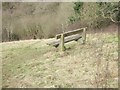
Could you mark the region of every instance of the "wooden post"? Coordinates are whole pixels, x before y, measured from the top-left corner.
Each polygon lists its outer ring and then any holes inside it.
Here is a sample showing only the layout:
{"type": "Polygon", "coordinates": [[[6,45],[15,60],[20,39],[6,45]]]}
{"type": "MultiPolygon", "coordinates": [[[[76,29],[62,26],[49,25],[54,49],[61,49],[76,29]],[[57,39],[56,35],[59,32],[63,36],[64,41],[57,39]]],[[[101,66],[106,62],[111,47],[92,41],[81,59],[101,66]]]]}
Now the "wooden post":
{"type": "Polygon", "coordinates": [[[63,51],[65,51],[64,40],[64,34],[61,34],[60,46],[60,50],[63,51]]]}
{"type": "Polygon", "coordinates": [[[86,28],[84,28],[83,31],[82,40],[83,38],[83,44],[85,44],[86,38],[86,28]]]}
{"type": "Polygon", "coordinates": [[[60,45],[60,49],[61,51],[65,51],[64,40],[64,28],[62,23],[62,29],[63,33],[61,34],[60,45]]]}

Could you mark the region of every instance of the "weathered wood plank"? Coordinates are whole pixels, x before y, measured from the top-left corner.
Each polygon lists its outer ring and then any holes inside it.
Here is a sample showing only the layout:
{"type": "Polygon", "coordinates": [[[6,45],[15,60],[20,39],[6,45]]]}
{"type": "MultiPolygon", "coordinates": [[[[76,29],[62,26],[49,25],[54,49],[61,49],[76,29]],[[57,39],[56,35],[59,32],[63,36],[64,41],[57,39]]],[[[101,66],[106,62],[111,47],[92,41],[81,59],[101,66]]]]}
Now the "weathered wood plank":
{"type": "MultiPolygon", "coordinates": [[[[78,34],[74,34],[76,35],[72,35],[64,38],[65,39],[64,42],[65,43],[75,40],[76,41],[81,38],[83,37],[78,34]]],[[[48,43],[46,44],[51,45],[57,47],[59,46],[61,40],[59,39],[48,43]]]]}
{"type": "Polygon", "coordinates": [[[86,28],[85,30],[84,28],[82,37],[83,39],[83,44],[85,44],[86,38],[86,28]]]}
{"type": "MultiPolygon", "coordinates": [[[[64,37],[65,37],[76,34],[81,33],[82,35],[83,30],[87,28],[79,28],[81,29],[71,30],[73,31],[64,32],[64,37]]],[[[61,34],[58,34],[58,36],[57,34],[55,38],[57,39],[61,38],[61,34]]]]}
{"type": "Polygon", "coordinates": [[[64,41],[64,37],[65,39],[64,34],[61,34],[60,46],[60,50],[63,51],[65,50],[64,41]]]}

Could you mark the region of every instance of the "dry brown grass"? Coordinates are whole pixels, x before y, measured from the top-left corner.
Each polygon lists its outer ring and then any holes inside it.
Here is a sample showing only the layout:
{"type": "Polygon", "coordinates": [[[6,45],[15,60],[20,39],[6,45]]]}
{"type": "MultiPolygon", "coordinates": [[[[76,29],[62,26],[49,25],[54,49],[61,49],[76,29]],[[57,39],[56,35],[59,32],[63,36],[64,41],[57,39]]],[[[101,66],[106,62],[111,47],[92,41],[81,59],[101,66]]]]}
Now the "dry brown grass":
{"type": "Polygon", "coordinates": [[[57,33],[61,32],[61,24],[65,24],[65,23],[68,19],[68,17],[74,14],[73,8],[73,3],[54,3],[49,2],[47,3],[27,3],[23,2],[25,3],[19,3],[17,4],[13,3],[11,4],[15,4],[15,9],[11,10],[9,10],[11,9],[3,10],[3,34],[3,40],[6,41],[8,40],[6,33],[7,35],[6,30],[11,32],[11,34],[16,34],[19,38],[20,39],[33,39],[35,35],[36,37],[37,38],[47,38],[52,37],[57,33]],[[38,30],[37,35],[34,34],[36,33],[34,32],[38,30]],[[11,12],[11,11],[13,11],[12,15],[11,12]],[[32,11],[33,9],[33,13],[32,11]]]}

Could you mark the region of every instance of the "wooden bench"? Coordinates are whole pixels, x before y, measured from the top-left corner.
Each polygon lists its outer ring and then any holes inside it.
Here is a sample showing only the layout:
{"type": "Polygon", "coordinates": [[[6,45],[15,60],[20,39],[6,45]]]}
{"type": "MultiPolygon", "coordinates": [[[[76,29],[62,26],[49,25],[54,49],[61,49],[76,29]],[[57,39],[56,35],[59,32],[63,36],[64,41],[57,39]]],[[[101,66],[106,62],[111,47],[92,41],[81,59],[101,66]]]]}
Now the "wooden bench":
{"type": "Polygon", "coordinates": [[[63,52],[65,49],[64,43],[66,43],[72,41],[78,41],[81,37],[82,39],[82,43],[85,44],[86,38],[86,28],[81,28],[79,29],[78,29],[66,32],[59,34],[58,34],[55,36],[56,40],[48,43],[46,44],[51,45],[57,47],[60,45],[61,48],[60,48],[63,52]]]}

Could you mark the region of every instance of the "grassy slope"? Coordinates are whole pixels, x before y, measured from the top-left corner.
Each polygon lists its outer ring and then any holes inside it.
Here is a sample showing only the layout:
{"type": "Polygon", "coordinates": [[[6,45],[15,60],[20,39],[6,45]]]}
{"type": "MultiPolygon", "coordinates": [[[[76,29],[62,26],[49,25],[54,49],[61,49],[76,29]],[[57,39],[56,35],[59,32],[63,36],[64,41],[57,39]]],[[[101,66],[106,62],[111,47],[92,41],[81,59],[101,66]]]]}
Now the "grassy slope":
{"type": "Polygon", "coordinates": [[[85,45],[80,45],[79,43],[75,42],[74,41],[66,44],[67,49],[64,53],[58,51],[60,50],[53,47],[45,45],[49,40],[45,39],[39,40],[31,40],[2,43],[2,50],[3,58],[2,56],[3,72],[3,87],[82,87],[80,88],[86,87],[84,88],[91,87],[106,87],[105,84],[108,87],[118,87],[117,83],[118,81],[118,64],[117,66],[118,60],[118,42],[117,33],[97,33],[93,34],[87,34],[87,41],[85,45]]]}

